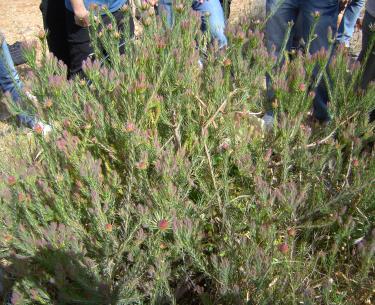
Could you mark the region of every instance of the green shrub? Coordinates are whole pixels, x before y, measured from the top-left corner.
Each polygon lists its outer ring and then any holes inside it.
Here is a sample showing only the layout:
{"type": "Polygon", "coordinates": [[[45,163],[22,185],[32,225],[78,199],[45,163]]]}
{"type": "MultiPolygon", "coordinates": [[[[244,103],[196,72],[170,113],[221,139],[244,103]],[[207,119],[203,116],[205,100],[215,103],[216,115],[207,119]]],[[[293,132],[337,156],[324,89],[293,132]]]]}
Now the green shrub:
{"type": "Polygon", "coordinates": [[[375,161],[366,141],[374,134],[366,114],[374,105],[375,87],[358,95],[356,88],[360,74],[360,67],[351,67],[343,50],[339,50],[329,66],[332,83],[324,71],[328,61],[326,53],[314,58],[298,53],[278,71],[273,70],[274,59],[267,54],[260,25],[245,24],[229,30],[230,46],[225,52],[206,44],[208,38],[199,32],[199,18],[185,11],[177,13],[175,29],[169,31],[163,23],[149,16],[141,38],[132,40],[126,32],[125,54],[120,56],[116,47],[118,36],[113,27],[99,29],[96,22],[93,27],[93,39],[98,61],[87,61],[83,68],[88,80],[65,81],[65,68],[44,52],[39,64],[32,49],[26,53],[34,74],[28,78],[41,105],[35,109],[43,119],[53,124],[55,130],[47,141],[39,134],[30,150],[14,150],[15,166],[3,173],[0,182],[0,248],[5,267],[12,284],[14,304],[349,304],[370,300],[374,282],[374,201],[375,161]],[[312,69],[320,64],[322,77],[330,87],[331,124],[323,128],[309,123],[309,113],[312,103],[312,69]],[[264,76],[267,72],[273,77],[277,99],[273,104],[278,122],[272,131],[265,133],[256,116],[265,106],[264,76]],[[107,50],[111,60],[100,65],[102,46],[107,50]],[[204,57],[205,66],[201,71],[197,60],[204,57]]]}

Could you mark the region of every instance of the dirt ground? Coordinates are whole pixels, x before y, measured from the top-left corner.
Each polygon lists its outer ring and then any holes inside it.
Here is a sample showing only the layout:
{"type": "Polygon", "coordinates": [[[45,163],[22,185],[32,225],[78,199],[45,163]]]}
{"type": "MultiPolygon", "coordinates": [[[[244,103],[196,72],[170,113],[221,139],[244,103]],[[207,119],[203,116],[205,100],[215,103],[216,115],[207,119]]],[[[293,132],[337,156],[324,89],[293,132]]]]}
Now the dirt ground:
{"type": "Polygon", "coordinates": [[[40,0],[0,0],[0,7],[1,16],[0,21],[0,30],[6,37],[8,43],[12,43],[16,41],[27,40],[33,38],[39,31],[42,27],[42,17],[39,8],[40,0]]]}

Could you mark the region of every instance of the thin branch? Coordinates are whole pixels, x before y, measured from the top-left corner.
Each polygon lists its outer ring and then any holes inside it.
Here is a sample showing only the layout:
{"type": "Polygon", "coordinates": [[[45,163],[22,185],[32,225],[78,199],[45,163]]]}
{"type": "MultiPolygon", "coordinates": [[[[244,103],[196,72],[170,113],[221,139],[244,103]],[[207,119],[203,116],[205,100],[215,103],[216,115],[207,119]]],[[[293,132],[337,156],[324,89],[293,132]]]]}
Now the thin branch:
{"type": "Polygon", "coordinates": [[[329,135],[322,139],[307,145],[306,144],[306,148],[313,148],[320,145],[327,143],[331,138],[333,138],[336,133],[336,132],[338,128],[335,128],[329,135]]]}
{"type": "Polygon", "coordinates": [[[339,124],[339,126],[334,129],[329,135],[322,139],[312,143],[308,144],[305,148],[313,148],[322,144],[324,144],[328,142],[331,138],[333,138],[337,131],[339,127],[343,126],[345,124],[359,114],[359,111],[356,111],[355,113],[345,120],[339,124]]]}
{"type": "Polygon", "coordinates": [[[206,155],[210,169],[211,176],[214,186],[217,196],[219,202],[221,205],[221,198],[219,194],[215,177],[211,160],[211,157],[206,143],[205,141],[204,146],[206,155]]]}
{"type": "Polygon", "coordinates": [[[352,142],[350,155],[348,167],[347,172],[345,177],[345,181],[343,183],[342,187],[345,187],[345,185],[349,186],[349,178],[352,166],[353,153],[354,147],[354,142],[352,142]]]}
{"type": "Polygon", "coordinates": [[[177,151],[181,149],[182,145],[181,144],[181,135],[180,130],[181,122],[177,122],[177,114],[175,110],[173,112],[173,121],[174,133],[175,143],[175,147],[177,151]]]}
{"type": "Polygon", "coordinates": [[[240,90],[237,88],[228,95],[227,99],[224,100],[224,101],[219,107],[214,114],[207,122],[203,128],[202,130],[202,134],[206,134],[205,133],[208,128],[214,121],[220,112],[224,112],[223,111],[225,108],[230,99],[240,90]]]}

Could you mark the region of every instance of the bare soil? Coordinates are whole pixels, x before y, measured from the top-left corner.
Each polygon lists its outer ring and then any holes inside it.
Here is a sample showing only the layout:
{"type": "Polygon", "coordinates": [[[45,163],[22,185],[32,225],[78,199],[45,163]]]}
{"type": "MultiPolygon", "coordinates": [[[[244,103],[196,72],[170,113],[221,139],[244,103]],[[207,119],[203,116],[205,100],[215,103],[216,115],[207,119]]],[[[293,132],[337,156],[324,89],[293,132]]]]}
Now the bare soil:
{"type": "Polygon", "coordinates": [[[8,43],[12,43],[16,41],[28,40],[35,37],[35,36],[42,27],[42,18],[40,10],[39,11],[40,0],[0,0],[0,7],[1,16],[0,21],[0,30],[6,37],[8,43]]]}

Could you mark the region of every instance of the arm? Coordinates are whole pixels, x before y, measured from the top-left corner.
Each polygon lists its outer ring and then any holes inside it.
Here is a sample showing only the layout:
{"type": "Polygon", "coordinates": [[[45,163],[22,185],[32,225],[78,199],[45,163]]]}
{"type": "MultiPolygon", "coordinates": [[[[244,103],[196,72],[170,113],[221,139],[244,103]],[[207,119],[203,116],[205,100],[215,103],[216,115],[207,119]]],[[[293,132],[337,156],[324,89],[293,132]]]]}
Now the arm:
{"type": "Polygon", "coordinates": [[[75,17],[75,21],[77,25],[84,27],[88,27],[89,25],[89,12],[86,8],[84,4],[83,0],[70,0],[73,10],[75,17]]]}

